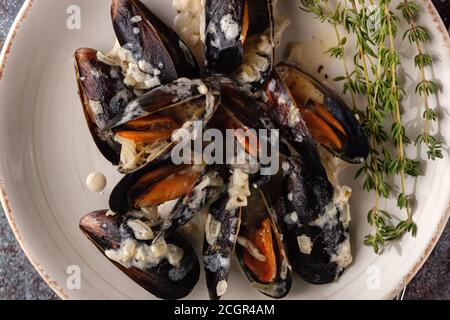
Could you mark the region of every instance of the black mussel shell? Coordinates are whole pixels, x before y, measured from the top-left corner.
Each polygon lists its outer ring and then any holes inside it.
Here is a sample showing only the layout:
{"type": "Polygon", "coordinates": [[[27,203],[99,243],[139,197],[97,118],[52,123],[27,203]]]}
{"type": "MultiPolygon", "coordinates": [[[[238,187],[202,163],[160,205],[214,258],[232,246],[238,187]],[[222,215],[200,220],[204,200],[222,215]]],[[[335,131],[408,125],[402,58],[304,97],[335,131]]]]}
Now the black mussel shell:
{"type": "Polygon", "coordinates": [[[97,59],[97,50],[87,48],[77,49],[75,56],[75,66],[79,93],[87,123],[93,138],[98,147],[101,152],[109,161],[115,165],[119,164],[119,157],[120,147],[114,140],[113,134],[107,130],[107,126],[114,116],[124,109],[135,97],[134,92],[123,84],[123,77],[120,68],[106,64],[97,59]]]}
{"type": "Polygon", "coordinates": [[[300,141],[304,137],[305,125],[314,139],[331,152],[345,161],[352,163],[361,163],[368,156],[369,150],[368,139],[363,129],[350,109],[331,89],[326,87],[298,66],[290,62],[283,62],[277,66],[271,76],[266,82],[263,96],[272,111],[270,113],[279,126],[292,134],[295,140],[300,141]]]}
{"type": "MultiPolygon", "coordinates": [[[[149,116],[156,117],[169,117],[181,128],[188,130],[192,134],[195,128],[194,122],[199,121],[204,129],[214,115],[220,103],[220,92],[214,79],[194,80],[184,79],[180,79],[169,84],[158,87],[149,91],[129,104],[126,108],[117,114],[109,123],[108,128],[114,132],[118,132],[127,127],[132,122],[149,116]]],[[[162,141],[164,144],[151,153],[134,167],[126,167],[120,160],[119,169],[121,173],[128,174],[165,159],[170,156],[171,151],[178,143],[172,136],[162,141]]]]}
{"type": "Polygon", "coordinates": [[[206,235],[203,250],[203,260],[205,272],[208,291],[211,300],[218,300],[226,293],[228,286],[228,279],[230,271],[232,258],[240,228],[241,218],[241,208],[230,210],[225,209],[229,199],[228,194],[224,193],[220,199],[211,206],[206,224],[206,235]]]}
{"type": "MultiPolygon", "coordinates": [[[[112,262],[131,279],[155,296],[159,298],[172,300],[184,298],[189,295],[199,280],[200,270],[198,259],[192,247],[180,235],[174,235],[166,241],[184,250],[184,256],[179,267],[174,267],[165,260],[160,263],[157,267],[150,267],[143,270],[133,267],[128,268],[120,264],[113,261],[112,262]]],[[[105,211],[98,211],[89,214],[83,217],[80,222],[80,227],[83,232],[95,245],[104,255],[106,250],[116,250],[120,248],[124,236],[130,237],[132,234],[124,228],[125,217],[121,216],[107,216],[105,211]]]]}
{"type": "MultiPolygon", "coordinates": [[[[326,176],[326,172],[321,172],[321,168],[317,169],[317,164],[310,162],[301,155],[297,157],[292,157],[285,161],[283,174],[282,191],[285,215],[280,219],[284,222],[289,257],[295,272],[301,276],[305,281],[315,284],[331,283],[341,276],[352,260],[351,253],[349,230],[349,210],[348,203],[343,203],[336,199],[337,192],[348,192],[340,187],[333,187],[326,176]]],[[[343,196],[348,199],[350,194],[343,196]]]]}
{"type": "Polygon", "coordinates": [[[243,49],[242,35],[246,1],[244,0],[224,0],[220,1],[210,0],[205,0],[205,54],[207,62],[207,72],[210,74],[229,74],[233,72],[242,61],[243,49]]]}
{"type": "Polygon", "coordinates": [[[261,226],[264,221],[270,221],[270,225],[274,250],[276,267],[276,276],[270,283],[262,283],[247,265],[245,259],[245,253],[247,250],[240,243],[236,247],[236,255],[242,270],[253,287],[265,295],[277,299],[284,298],[290,291],[292,283],[292,268],[288,259],[287,249],[284,242],[285,232],[283,226],[280,222],[280,218],[284,214],[278,210],[283,207],[272,205],[271,196],[266,188],[254,190],[249,200],[248,206],[244,209],[240,235],[248,240],[248,234],[261,226]]]}
{"type": "Polygon", "coordinates": [[[121,46],[131,51],[133,58],[137,61],[143,60],[153,68],[159,70],[161,73],[159,77],[161,84],[169,83],[183,77],[190,78],[198,78],[199,74],[198,66],[193,55],[190,50],[172,29],[166,25],[147,8],[143,3],[138,0],[113,0],[111,10],[114,29],[118,40],[121,46]]]}

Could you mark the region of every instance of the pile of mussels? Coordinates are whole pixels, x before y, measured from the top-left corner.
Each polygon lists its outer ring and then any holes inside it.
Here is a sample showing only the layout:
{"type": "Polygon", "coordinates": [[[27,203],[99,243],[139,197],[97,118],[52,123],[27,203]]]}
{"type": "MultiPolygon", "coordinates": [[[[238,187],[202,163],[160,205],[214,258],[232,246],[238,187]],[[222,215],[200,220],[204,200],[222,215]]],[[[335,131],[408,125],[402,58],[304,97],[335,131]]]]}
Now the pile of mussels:
{"type": "MultiPolygon", "coordinates": [[[[313,284],[324,284],[337,280],[352,261],[349,236],[350,211],[347,203],[352,191],[335,183],[332,172],[326,170],[319,148],[326,150],[328,158],[339,158],[350,163],[361,163],[368,156],[368,141],[357,120],[340,98],[295,64],[285,61],[275,66],[274,52],[277,42],[274,0],[202,0],[200,32],[204,49],[204,66],[200,67],[190,50],[177,34],[138,0],[113,0],[111,13],[118,44],[108,55],[89,48],[77,49],[75,56],[76,73],[82,105],[89,129],[101,153],[125,176],[110,195],[110,209],[91,213],[81,219],[80,228],[102,253],[133,280],[154,295],[163,299],[178,299],[187,296],[198,282],[200,271],[199,258],[182,229],[195,217],[205,216],[203,262],[210,299],[218,299],[226,293],[233,254],[253,287],[269,297],[282,298],[290,292],[293,270],[304,280],[313,284]],[[205,129],[279,129],[281,144],[279,155],[281,167],[278,174],[267,177],[261,174],[264,165],[175,165],[169,155],[179,141],[176,136],[180,129],[192,130],[194,121],[200,121],[205,129]]],[[[244,146],[249,155],[255,152],[244,146]]]]}

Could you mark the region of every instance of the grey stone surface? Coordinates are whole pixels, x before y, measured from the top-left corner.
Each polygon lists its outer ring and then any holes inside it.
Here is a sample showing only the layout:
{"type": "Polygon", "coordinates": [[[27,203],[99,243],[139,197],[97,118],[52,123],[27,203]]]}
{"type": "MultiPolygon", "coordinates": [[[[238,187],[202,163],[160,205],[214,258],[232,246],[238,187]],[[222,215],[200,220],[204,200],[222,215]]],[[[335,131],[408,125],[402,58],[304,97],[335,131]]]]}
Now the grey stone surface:
{"type": "Polygon", "coordinates": [[[36,272],[20,248],[9,227],[3,212],[0,216],[0,300],[9,299],[31,300],[52,299],[58,299],[52,291],[36,272]]]}
{"type": "MultiPolygon", "coordinates": [[[[24,299],[31,300],[58,299],[57,297],[39,276],[27,259],[23,253],[13,235],[2,210],[0,210],[0,300],[9,299],[24,299]]],[[[405,295],[405,299],[450,299],[450,225],[448,225],[438,245],[425,265],[408,287],[405,295]]],[[[12,23],[24,0],[0,0],[0,47],[3,47],[3,42],[12,23]]],[[[447,23],[450,15],[450,1],[438,0],[434,0],[437,7],[444,16],[444,19],[447,23]]]]}
{"type": "Polygon", "coordinates": [[[8,32],[11,25],[21,6],[24,1],[22,0],[0,0],[0,44],[3,45],[3,42],[8,32]]]}

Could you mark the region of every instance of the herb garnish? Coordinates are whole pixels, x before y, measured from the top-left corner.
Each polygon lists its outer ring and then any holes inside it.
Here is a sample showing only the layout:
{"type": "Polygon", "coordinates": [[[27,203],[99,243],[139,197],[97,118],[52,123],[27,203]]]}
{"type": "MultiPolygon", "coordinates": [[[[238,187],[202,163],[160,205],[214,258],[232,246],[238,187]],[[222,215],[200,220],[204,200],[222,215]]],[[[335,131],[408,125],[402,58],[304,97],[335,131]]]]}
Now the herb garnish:
{"type": "MultiPolygon", "coordinates": [[[[398,77],[398,68],[401,63],[401,58],[395,46],[400,18],[391,9],[391,0],[370,1],[360,0],[350,0],[336,1],[334,9],[328,0],[300,0],[302,9],[312,13],[321,22],[326,22],[332,25],[336,33],[337,46],[331,48],[326,52],[343,63],[344,75],[335,78],[334,81],[343,81],[343,93],[351,95],[354,112],[362,124],[369,139],[371,150],[368,158],[355,177],[364,177],[364,189],[375,194],[374,206],[368,213],[368,222],[374,229],[374,233],[367,236],[364,243],[373,247],[378,254],[388,242],[402,238],[407,232],[415,236],[418,230],[413,220],[413,213],[406,190],[406,176],[416,177],[421,174],[420,162],[407,157],[405,147],[411,143],[402,120],[401,102],[406,92],[398,77]],[[405,220],[397,219],[387,211],[380,209],[381,198],[390,198],[393,193],[393,186],[387,181],[394,176],[400,176],[399,193],[397,199],[397,207],[406,213],[405,220]],[[350,48],[354,51],[353,62],[354,68],[352,71],[344,56],[350,48]],[[365,96],[367,104],[365,109],[358,109],[356,105],[356,96],[365,96]],[[354,48],[348,47],[346,35],[353,35],[357,41],[354,48]],[[385,129],[385,123],[389,120],[392,124],[390,130],[385,129]],[[390,151],[395,147],[395,152],[390,151]]],[[[431,132],[431,122],[438,119],[429,102],[429,96],[438,93],[437,85],[426,78],[425,68],[430,66],[433,61],[432,57],[424,52],[423,43],[429,40],[430,36],[425,28],[416,25],[415,20],[419,11],[418,5],[412,1],[405,0],[397,7],[410,27],[403,37],[416,45],[418,54],[415,58],[415,65],[420,69],[421,79],[416,88],[416,93],[422,96],[425,104],[423,133],[416,139],[416,144],[422,143],[427,146],[428,157],[433,160],[442,157],[442,144],[431,132]]]]}

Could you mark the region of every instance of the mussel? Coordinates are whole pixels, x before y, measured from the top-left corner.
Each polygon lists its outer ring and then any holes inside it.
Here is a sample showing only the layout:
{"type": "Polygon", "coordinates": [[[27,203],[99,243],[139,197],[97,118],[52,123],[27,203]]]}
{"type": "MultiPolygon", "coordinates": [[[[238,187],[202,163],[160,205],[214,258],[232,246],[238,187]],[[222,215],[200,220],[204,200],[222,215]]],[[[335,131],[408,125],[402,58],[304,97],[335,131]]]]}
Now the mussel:
{"type": "Polygon", "coordinates": [[[207,72],[211,74],[232,74],[241,86],[247,86],[251,89],[257,89],[271,72],[274,61],[275,35],[274,4],[272,0],[227,0],[223,1],[205,0],[205,52],[207,72]]]}
{"type": "Polygon", "coordinates": [[[331,89],[327,88],[295,64],[288,62],[284,62],[276,66],[271,76],[265,83],[263,97],[275,122],[283,129],[291,135],[294,140],[302,140],[305,133],[304,126],[306,126],[315,140],[328,150],[341,159],[351,163],[361,163],[367,158],[369,151],[369,143],[363,129],[350,109],[331,89]]]}
{"type": "Polygon", "coordinates": [[[117,214],[122,215],[129,213],[140,216],[144,216],[156,223],[161,223],[160,231],[155,240],[163,239],[174,233],[193,218],[200,210],[216,200],[223,189],[224,182],[219,171],[202,165],[174,165],[170,159],[150,166],[144,169],[124,177],[115,188],[110,197],[110,209],[117,214]]]}
{"type": "Polygon", "coordinates": [[[290,292],[292,281],[291,267],[288,257],[287,250],[283,242],[284,234],[284,229],[279,219],[282,215],[278,208],[274,207],[266,188],[254,189],[249,200],[248,206],[244,208],[241,228],[236,249],[236,254],[240,265],[244,273],[254,288],[258,290],[262,293],[272,298],[280,299],[286,296],[290,292]]]}
{"type": "Polygon", "coordinates": [[[86,120],[92,136],[99,149],[105,157],[112,163],[116,165],[119,163],[119,155],[120,145],[114,141],[114,136],[105,131],[105,129],[114,116],[126,107],[135,97],[134,92],[123,83],[123,77],[120,67],[106,64],[97,58],[97,51],[89,48],[83,48],[77,50],[75,54],[75,64],[78,88],[86,120]]]}
{"type": "Polygon", "coordinates": [[[124,216],[109,216],[106,210],[90,213],[83,217],[80,222],[80,228],[104,255],[129,277],[138,284],[157,297],[163,299],[180,299],[186,297],[193,289],[199,280],[200,268],[198,259],[192,247],[179,235],[175,234],[163,241],[153,245],[150,241],[154,235],[152,229],[146,221],[124,216]]]}
{"type": "MultiPolygon", "coordinates": [[[[199,70],[191,52],[178,37],[175,32],[165,25],[149,10],[140,2],[136,0],[113,0],[112,5],[112,18],[118,42],[113,51],[106,55],[96,50],[84,48],[78,50],[75,54],[75,63],[79,92],[88,125],[94,139],[100,151],[114,165],[120,164],[120,143],[115,140],[115,135],[107,128],[111,120],[133,100],[144,92],[158,86],[170,83],[182,77],[198,78],[199,70]]],[[[140,134],[140,139],[155,141],[170,137],[171,131],[176,125],[172,118],[157,119],[151,118],[144,122],[132,123],[131,126],[159,128],[163,131],[151,135],[140,134]]]]}
{"type": "Polygon", "coordinates": [[[126,70],[130,84],[140,89],[147,90],[161,84],[166,84],[183,77],[192,79],[199,77],[199,69],[194,57],[190,50],[172,29],[166,25],[147,8],[144,4],[137,0],[113,0],[111,10],[113,25],[120,47],[116,51],[115,55],[119,60],[126,70]]]}
{"type": "Polygon", "coordinates": [[[214,115],[220,101],[214,81],[200,80],[179,79],[172,83],[153,89],[130,103],[126,108],[121,110],[110,122],[108,129],[114,132],[115,140],[121,145],[119,171],[126,174],[136,171],[152,163],[168,157],[170,152],[182,137],[177,137],[176,133],[179,129],[183,129],[195,136],[197,130],[196,123],[197,121],[203,129],[214,115]]]}
{"type": "Polygon", "coordinates": [[[349,231],[350,213],[348,201],[351,195],[351,191],[348,187],[335,185],[331,183],[323,166],[319,155],[307,139],[301,144],[294,145],[291,150],[299,151],[283,159],[283,176],[281,186],[281,198],[284,215],[281,219],[286,229],[286,241],[290,260],[294,269],[305,281],[315,284],[322,284],[334,281],[340,277],[352,261],[349,231]],[[312,148],[307,149],[308,143],[312,148]]]}

